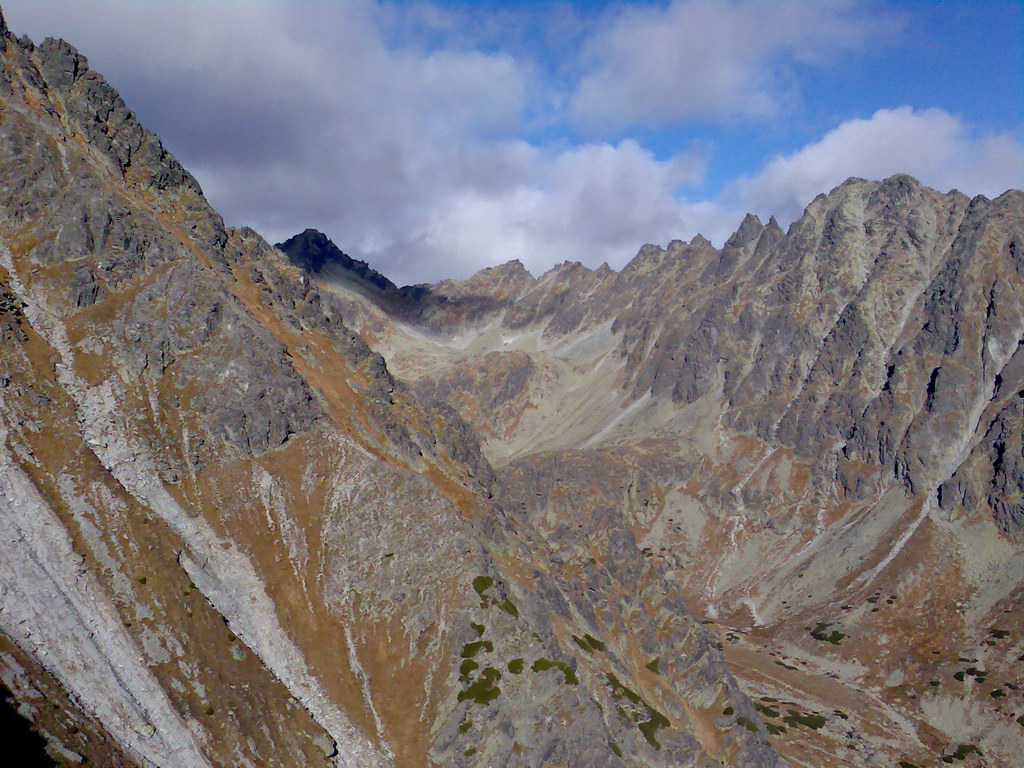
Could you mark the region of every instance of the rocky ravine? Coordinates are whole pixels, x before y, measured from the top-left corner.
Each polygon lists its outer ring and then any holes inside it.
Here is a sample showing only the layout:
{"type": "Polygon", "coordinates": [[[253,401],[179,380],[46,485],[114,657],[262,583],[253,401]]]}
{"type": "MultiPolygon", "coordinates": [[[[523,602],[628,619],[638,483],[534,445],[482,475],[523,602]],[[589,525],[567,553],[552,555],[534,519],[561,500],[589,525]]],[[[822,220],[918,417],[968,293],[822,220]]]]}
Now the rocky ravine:
{"type": "MultiPolygon", "coordinates": [[[[474,427],[497,474],[498,493],[519,506],[520,523],[558,552],[560,567],[598,577],[609,530],[621,530],[641,551],[647,571],[659,574],[714,632],[731,670],[754,701],[771,743],[793,766],[1024,765],[1024,220],[1024,193],[1011,190],[995,200],[936,192],[903,175],[881,182],[852,179],[813,202],[787,232],[749,216],[721,250],[702,239],[646,247],[620,272],[566,263],[535,279],[517,261],[481,272],[468,280],[400,289],[335,255],[312,230],[279,246],[298,265],[312,251],[324,255],[310,273],[341,301],[347,318],[424,402],[447,403],[474,427]]],[[[598,615],[587,630],[611,648],[626,640],[627,628],[598,615]]]]}
{"type": "MultiPolygon", "coordinates": [[[[685,584],[644,553],[638,528],[620,506],[581,510],[574,529],[540,476],[528,500],[494,473],[470,425],[439,398],[418,398],[351,327],[365,311],[322,287],[252,231],[226,228],[191,177],[74,49],[61,41],[16,39],[0,21],[0,681],[57,764],[181,768],[225,766],[655,766],[783,766],[749,697],[726,667],[713,634],[687,611],[685,584]]],[[[365,271],[364,288],[385,290],[365,271]]]]}

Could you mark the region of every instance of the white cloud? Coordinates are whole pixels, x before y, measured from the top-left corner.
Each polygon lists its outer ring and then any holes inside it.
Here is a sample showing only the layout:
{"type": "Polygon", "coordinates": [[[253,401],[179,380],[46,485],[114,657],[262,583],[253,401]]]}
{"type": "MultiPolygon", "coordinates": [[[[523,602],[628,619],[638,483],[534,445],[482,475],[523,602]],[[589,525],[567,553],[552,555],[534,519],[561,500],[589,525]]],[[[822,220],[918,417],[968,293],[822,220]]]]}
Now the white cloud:
{"type": "Polygon", "coordinates": [[[591,66],[571,97],[570,112],[584,127],[618,129],[640,124],[667,124],[694,117],[763,116],[775,113],[787,95],[786,72],[793,63],[819,63],[839,51],[860,45],[866,35],[892,28],[892,23],[881,14],[869,19],[852,3],[815,0],[781,0],[774,2],[731,0],[675,0],[666,7],[654,6],[629,7],[612,16],[609,25],[586,44],[585,53],[591,66]]]}
{"type": "Polygon", "coordinates": [[[869,119],[854,119],[843,123],[820,139],[792,154],[775,158],[756,176],[738,180],[727,193],[728,197],[760,213],[773,213],[785,222],[797,218],[806,204],[818,194],[829,190],[851,176],[879,179],[898,173],[908,173],[928,185],[944,191],[956,188],[969,195],[980,194],[995,196],[1010,188],[1024,186],[1024,143],[1006,134],[980,135],[957,117],[939,109],[915,110],[905,107],[878,110],[869,119]]]}
{"type": "Polygon", "coordinates": [[[586,144],[555,154],[523,146],[520,184],[488,193],[473,189],[440,201],[429,224],[421,230],[415,246],[417,251],[448,255],[450,266],[462,274],[490,263],[485,256],[500,253],[500,261],[517,258],[536,274],[561,261],[580,261],[594,268],[605,261],[615,268],[622,267],[644,242],[664,243],[672,239],[702,231],[708,236],[724,240],[741,216],[714,203],[689,203],[675,196],[679,185],[699,180],[704,168],[700,158],[685,154],[661,162],[632,140],[614,144],[586,144]]]}

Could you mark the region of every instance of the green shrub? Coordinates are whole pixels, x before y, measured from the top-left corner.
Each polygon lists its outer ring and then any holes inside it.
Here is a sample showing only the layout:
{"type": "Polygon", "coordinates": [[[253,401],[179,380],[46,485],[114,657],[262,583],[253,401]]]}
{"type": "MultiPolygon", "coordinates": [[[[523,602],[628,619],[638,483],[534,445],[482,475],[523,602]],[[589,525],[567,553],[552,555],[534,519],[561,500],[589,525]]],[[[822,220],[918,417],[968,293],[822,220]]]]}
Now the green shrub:
{"type": "Polygon", "coordinates": [[[753,733],[757,733],[758,731],[757,727],[752,721],[742,715],[737,718],[737,723],[738,723],[753,733]]]}
{"type": "Polygon", "coordinates": [[[579,681],[574,669],[565,662],[557,660],[552,660],[542,657],[534,662],[531,667],[532,671],[537,672],[546,671],[550,669],[559,669],[563,674],[565,683],[576,685],[579,681]]]}

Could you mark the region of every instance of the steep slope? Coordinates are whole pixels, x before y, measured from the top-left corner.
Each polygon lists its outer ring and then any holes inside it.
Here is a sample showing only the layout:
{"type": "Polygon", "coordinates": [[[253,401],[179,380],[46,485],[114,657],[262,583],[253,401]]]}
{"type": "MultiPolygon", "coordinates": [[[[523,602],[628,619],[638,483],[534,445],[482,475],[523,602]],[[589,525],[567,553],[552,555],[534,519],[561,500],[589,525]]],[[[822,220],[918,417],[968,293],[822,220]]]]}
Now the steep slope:
{"type": "Polygon", "coordinates": [[[706,630],[689,613],[677,588],[645,560],[623,518],[599,521],[590,537],[554,537],[544,521],[505,497],[471,430],[447,405],[422,405],[346,323],[348,308],[252,231],[226,228],[189,175],[72,47],[60,41],[15,40],[0,18],[0,596],[0,678],[60,763],[134,766],[485,765],[782,765],[706,630]],[[584,568],[565,566],[589,551],[584,568]]]}
{"type": "Polygon", "coordinates": [[[1024,650],[1024,468],[1021,439],[1024,398],[1024,194],[1013,190],[994,200],[934,192],[905,175],[879,182],[853,179],[815,200],[788,232],[749,216],[722,250],[702,238],[644,249],[619,273],[567,263],[534,280],[517,262],[483,271],[468,281],[404,290],[400,309],[371,291],[355,291],[344,270],[323,272],[322,284],[343,302],[356,325],[423,399],[446,401],[477,429],[505,494],[519,498],[524,517],[552,543],[586,535],[592,520],[626,529],[648,562],[719,633],[729,664],[758,703],[775,745],[796,765],[926,764],[957,753],[984,765],[1011,765],[1024,759],[1022,654],[1024,650]]]}

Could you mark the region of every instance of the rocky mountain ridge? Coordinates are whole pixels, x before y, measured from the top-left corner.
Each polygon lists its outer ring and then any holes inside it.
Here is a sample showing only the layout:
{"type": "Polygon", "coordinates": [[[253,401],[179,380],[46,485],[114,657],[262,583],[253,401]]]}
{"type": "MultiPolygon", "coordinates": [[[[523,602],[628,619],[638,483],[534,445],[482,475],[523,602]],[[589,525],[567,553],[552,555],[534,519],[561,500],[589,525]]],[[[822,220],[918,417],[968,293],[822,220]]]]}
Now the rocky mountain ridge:
{"type": "Polygon", "coordinates": [[[815,200],[787,232],[749,216],[721,250],[702,239],[646,247],[620,272],[565,263],[534,279],[516,262],[427,288],[428,300],[402,308],[351,289],[343,271],[324,273],[320,284],[342,301],[348,318],[424,402],[445,401],[475,428],[505,494],[548,525],[555,541],[577,540],[581,517],[623,518],[646,557],[683,591],[687,603],[731,642],[723,644],[731,669],[760,700],[759,711],[782,716],[781,700],[823,716],[821,728],[793,733],[769,714],[775,745],[792,764],[814,766],[838,753],[850,765],[925,764],[963,752],[980,765],[1014,764],[1022,756],[1021,703],[1022,447],[1024,317],[1021,246],[1024,235],[1024,193],[1012,190],[994,200],[933,191],[905,175],[879,182],[853,179],[815,200]]]}
{"type": "Polygon", "coordinates": [[[712,635],[688,610],[677,587],[646,561],[623,518],[597,524],[594,539],[561,541],[502,489],[472,430],[448,404],[421,401],[349,324],[347,305],[250,230],[226,227],[190,176],[75,49],[61,41],[16,39],[0,21],[0,526],[0,680],[56,764],[125,766],[650,765],[783,765],[750,701],[727,670],[712,635]],[[589,557],[583,569],[563,567],[584,549],[589,557]]]}

